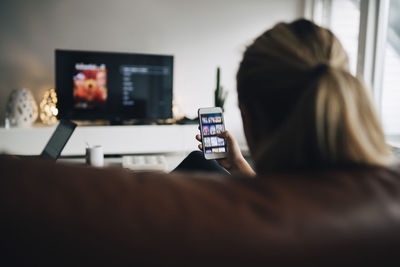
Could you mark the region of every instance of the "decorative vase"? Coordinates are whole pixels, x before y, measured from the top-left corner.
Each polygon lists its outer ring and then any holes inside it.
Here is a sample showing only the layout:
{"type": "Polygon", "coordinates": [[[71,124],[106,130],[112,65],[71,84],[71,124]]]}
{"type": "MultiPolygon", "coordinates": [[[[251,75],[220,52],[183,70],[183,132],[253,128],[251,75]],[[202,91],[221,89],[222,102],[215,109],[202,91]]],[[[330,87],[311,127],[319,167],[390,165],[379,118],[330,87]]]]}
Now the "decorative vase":
{"type": "Polygon", "coordinates": [[[20,88],[18,89],[14,89],[11,93],[8,100],[6,108],[6,118],[10,121],[10,126],[19,127],[30,127],[36,120],[38,116],[38,108],[34,98],[30,90],[26,88],[20,88]]]}

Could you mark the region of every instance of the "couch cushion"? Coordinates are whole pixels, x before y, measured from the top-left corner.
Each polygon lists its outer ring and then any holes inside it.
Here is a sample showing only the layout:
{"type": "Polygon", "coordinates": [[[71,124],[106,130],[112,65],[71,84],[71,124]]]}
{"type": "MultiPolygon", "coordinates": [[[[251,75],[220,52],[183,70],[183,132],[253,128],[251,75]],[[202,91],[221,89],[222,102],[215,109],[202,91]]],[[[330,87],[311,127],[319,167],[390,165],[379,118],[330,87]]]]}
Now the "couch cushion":
{"type": "Polygon", "coordinates": [[[254,178],[183,174],[168,175],[159,173],[133,173],[127,170],[112,168],[95,168],[83,166],[58,164],[44,160],[18,159],[7,156],[0,156],[0,231],[1,261],[16,265],[20,264],[91,265],[161,264],[166,265],[269,264],[283,266],[318,264],[323,265],[374,263],[380,266],[400,263],[397,255],[400,244],[400,172],[399,167],[293,173],[254,178]]]}

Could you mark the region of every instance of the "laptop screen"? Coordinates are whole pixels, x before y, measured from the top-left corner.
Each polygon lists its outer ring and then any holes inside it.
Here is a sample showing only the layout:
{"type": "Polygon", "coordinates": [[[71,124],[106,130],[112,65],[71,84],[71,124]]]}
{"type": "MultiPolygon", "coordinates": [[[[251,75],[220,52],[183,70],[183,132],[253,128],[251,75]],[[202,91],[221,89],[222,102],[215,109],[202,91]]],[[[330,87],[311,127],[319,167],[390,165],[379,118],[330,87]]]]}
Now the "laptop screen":
{"type": "Polygon", "coordinates": [[[41,154],[42,157],[57,160],[60,155],[64,147],[68,141],[72,134],[76,126],[76,124],[70,121],[66,120],[61,120],[58,125],[41,154]]]}

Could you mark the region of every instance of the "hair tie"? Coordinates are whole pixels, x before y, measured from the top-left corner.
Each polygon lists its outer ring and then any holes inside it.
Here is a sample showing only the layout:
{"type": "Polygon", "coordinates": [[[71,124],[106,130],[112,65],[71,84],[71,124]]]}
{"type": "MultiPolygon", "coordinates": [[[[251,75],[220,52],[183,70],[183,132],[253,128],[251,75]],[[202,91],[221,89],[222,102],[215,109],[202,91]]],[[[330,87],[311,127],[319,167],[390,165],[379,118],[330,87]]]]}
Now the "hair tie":
{"type": "Polygon", "coordinates": [[[326,63],[321,63],[317,65],[316,65],[313,70],[313,73],[318,77],[325,73],[330,67],[330,65],[326,63]]]}

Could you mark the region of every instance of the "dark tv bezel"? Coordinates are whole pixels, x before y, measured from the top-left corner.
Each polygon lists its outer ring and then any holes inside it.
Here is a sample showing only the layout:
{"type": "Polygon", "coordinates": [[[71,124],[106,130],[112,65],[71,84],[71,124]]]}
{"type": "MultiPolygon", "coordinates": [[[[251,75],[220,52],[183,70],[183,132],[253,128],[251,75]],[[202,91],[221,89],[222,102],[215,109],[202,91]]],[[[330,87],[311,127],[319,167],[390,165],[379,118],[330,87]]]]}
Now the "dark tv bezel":
{"type": "Polygon", "coordinates": [[[65,106],[63,102],[58,99],[57,107],[59,111],[57,118],[61,120],[64,119],[82,121],[107,121],[117,123],[123,123],[123,121],[139,120],[145,122],[169,119],[173,117],[173,113],[172,108],[173,108],[174,68],[174,56],[172,55],[159,54],[139,53],[121,52],[78,50],[55,49],[54,55],[55,73],[55,89],[58,96],[61,89],[62,90],[71,90],[63,88],[64,87],[61,75],[63,71],[61,62],[58,62],[58,55],[62,56],[65,53],[71,53],[80,54],[78,53],[97,55],[95,54],[110,55],[125,56],[129,57],[134,56],[140,56],[159,57],[170,58],[171,62],[171,99],[169,116],[167,117],[154,118],[144,117],[133,117],[123,113],[124,112],[114,113],[104,112],[100,114],[99,112],[80,112],[72,107],[65,106]]]}

